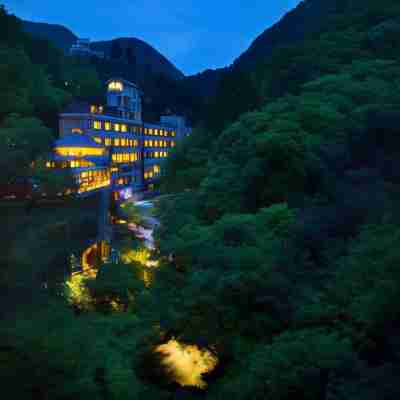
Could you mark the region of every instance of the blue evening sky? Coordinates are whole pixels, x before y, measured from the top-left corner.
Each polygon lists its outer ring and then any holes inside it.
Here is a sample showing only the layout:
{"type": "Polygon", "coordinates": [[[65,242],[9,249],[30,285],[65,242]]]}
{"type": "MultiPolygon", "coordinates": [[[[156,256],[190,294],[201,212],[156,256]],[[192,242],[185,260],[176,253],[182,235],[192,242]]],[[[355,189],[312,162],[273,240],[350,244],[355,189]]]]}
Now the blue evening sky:
{"type": "Polygon", "coordinates": [[[205,69],[227,66],[246,49],[257,36],[278,20],[288,11],[296,6],[301,0],[58,0],[0,0],[8,10],[21,18],[38,22],[57,23],[67,27],[80,37],[87,37],[93,40],[107,40],[119,37],[137,37],[152,45],[187,75],[200,72],[205,69]]]}

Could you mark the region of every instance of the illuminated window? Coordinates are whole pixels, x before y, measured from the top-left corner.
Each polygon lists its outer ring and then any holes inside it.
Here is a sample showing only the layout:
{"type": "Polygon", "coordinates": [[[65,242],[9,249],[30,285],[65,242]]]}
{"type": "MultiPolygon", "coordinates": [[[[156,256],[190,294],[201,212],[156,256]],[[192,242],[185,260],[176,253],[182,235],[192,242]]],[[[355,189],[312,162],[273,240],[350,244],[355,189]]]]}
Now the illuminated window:
{"type": "Polygon", "coordinates": [[[72,128],[72,133],[82,134],[84,132],[79,128],[72,128]]]}
{"type": "Polygon", "coordinates": [[[96,142],[100,144],[102,144],[102,139],[99,137],[95,137],[93,138],[95,141],[96,142]]]}
{"type": "Polygon", "coordinates": [[[120,124],[116,123],[114,125],[114,130],[118,132],[121,130],[120,124]]]}
{"type": "Polygon", "coordinates": [[[93,124],[94,129],[99,130],[101,129],[101,121],[94,121],[93,124]]]}
{"type": "Polygon", "coordinates": [[[176,132],[174,131],[172,131],[171,134],[174,138],[176,136],[176,132]]]}
{"type": "Polygon", "coordinates": [[[121,146],[126,146],[126,139],[125,138],[121,138],[121,146]]]}
{"type": "Polygon", "coordinates": [[[154,132],[152,128],[149,128],[148,131],[149,134],[152,135],[154,134],[154,132]]]}
{"type": "Polygon", "coordinates": [[[104,125],[105,125],[105,129],[106,131],[110,131],[111,129],[111,123],[107,121],[104,125]]]}
{"type": "Polygon", "coordinates": [[[114,141],[114,146],[120,146],[120,139],[119,138],[115,138],[114,141]]]}
{"type": "Polygon", "coordinates": [[[111,81],[108,85],[108,90],[111,91],[123,91],[123,86],[122,82],[118,81],[111,81]]]}
{"type": "Polygon", "coordinates": [[[103,109],[104,111],[103,106],[99,106],[98,111],[99,113],[103,113],[103,109]]]}
{"type": "Polygon", "coordinates": [[[105,145],[107,146],[111,146],[112,142],[111,138],[105,138],[105,145]]]}
{"type": "Polygon", "coordinates": [[[151,140],[149,140],[149,147],[153,147],[153,141],[151,140]]]}
{"type": "Polygon", "coordinates": [[[92,113],[96,113],[97,111],[97,107],[95,105],[91,105],[90,108],[90,112],[92,113]]]}
{"type": "Polygon", "coordinates": [[[122,124],[121,127],[121,132],[127,132],[127,125],[126,124],[122,124]]]}
{"type": "Polygon", "coordinates": [[[175,147],[175,141],[171,141],[171,147],[175,147]]]}
{"type": "Polygon", "coordinates": [[[98,148],[86,147],[88,148],[80,147],[61,147],[55,149],[56,153],[62,156],[72,156],[76,157],[89,156],[100,156],[104,154],[104,150],[102,148],[98,148]]]}
{"type": "Polygon", "coordinates": [[[155,159],[156,158],[159,158],[159,153],[157,150],[154,154],[155,159]]]}

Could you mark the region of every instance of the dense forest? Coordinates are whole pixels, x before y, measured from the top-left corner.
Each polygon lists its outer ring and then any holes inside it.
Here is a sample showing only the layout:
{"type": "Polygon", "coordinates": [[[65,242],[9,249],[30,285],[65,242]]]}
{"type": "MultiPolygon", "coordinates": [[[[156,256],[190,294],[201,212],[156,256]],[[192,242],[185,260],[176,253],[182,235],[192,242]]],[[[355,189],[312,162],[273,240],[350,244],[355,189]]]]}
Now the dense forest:
{"type": "MultiPolygon", "coordinates": [[[[252,70],[226,73],[214,98],[210,100],[199,126],[177,148],[168,162],[161,189],[167,194],[158,207],[161,226],[157,233],[159,268],[154,270],[151,285],[141,282],[137,257],[124,265],[103,265],[95,280],[79,283],[74,306],[58,291],[37,291],[29,304],[23,298],[13,314],[6,313],[0,328],[0,379],[4,391],[19,399],[130,399],[341,400],[397,400],[400,396],[400,302],[400,249],[400,171],[398,126],[400,122],[400,6],[396,0],[337,0],[337,6],[323,29],[312,33],[303,41],[276,50],[252,70]],[[170,339],[209,350],[218,360],[217,368],[203,376],[208,385],[205,390],[177,386],[176,371],[163,367],[162,356],[153,349],[170,339]]],[[[88,80],[47,43],[35,41],[21,33],[14,18],[1,11],[0,48],[8,61],[0,78],[0,128],[3,174],[13,175],[41,153],[50,139],[54,108],[85,90],[96,93],[96,72],[88,80]],[[51,54],[45,66],[35,59],[36,47],[51,54]]],[[[15,262],[22,257],[14,248],[2,261],[1,286],[11,291],[13,280],[26,279],[43,269],[39,260],[32,262],[15,262]]],[[[65,236],[51,233],[39,237],[45,249],[54,241],[65,241],[65,236]]]]}

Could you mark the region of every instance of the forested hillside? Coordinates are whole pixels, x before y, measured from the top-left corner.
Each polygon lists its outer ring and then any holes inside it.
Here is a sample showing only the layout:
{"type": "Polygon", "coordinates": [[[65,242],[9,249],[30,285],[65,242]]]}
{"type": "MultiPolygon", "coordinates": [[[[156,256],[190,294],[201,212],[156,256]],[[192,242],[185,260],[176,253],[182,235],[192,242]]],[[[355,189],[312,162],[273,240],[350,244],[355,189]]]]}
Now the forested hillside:
{"type": "Polygon", "coordinates": [[[167,192],[177,192],[174,201],[166,202],[159,237],[162,252],[175,254],[176,275],[182,281],[174,307],[164,311],[171,326],[190,342],[200,336],[204,342],[216,346],[226,364],[223,375],[210,386],[207,398],[258,399],[396,399],[399,395],[400,347],[398,341],[400,311],[398,299],[400,281],[397,267],[400,257],[398,248],[400,143],[397,132],[400,121],[399,105],[400,65],[400,8],[397,1],[341,1],[342,10],[324,31],[301,43],[275,51],[270,59],[250,74],[230,78],[231,82],[215,101],[215,109],[205,128],[199,129],[179,147],[171,160],[164,184],[167,192]]]}
{"type": "MultiPolygon", "coordinates": [[[[17,313],[9,313],[0,326],[0,381],[4,391],[19,399],[124,399],[341,400],[398,400],[400,396],[400,302],[400,228],[400,140],[398,134],[400,119],[400,6],[396,0],[336,0],[340,8],[319,33],[293,45],[275,50],[269,59],[250,71],[227,74],[201,125],[177,147],[169,161],[162,185],[167,196],[160,200],[158,210],[161,226],[157,233],[159,263],[146,286],[137,273],[145,274],[138,261],[142,257],[128,241],[123,253],[129,264],[105,264],[93,281],[82,280],[70,287],[75,303],[58,290],[44,293],[40,303],[20,298],[17,313]],[[155,349],[171,340],[208,350],[219,362],[214,371],[202,375],[208,385],[179,386],[179,371],[164,366],[165,359],[155,349]]],[[[15,19],[1,12],[0,37],[10,65],[1,65],[12,78],[1,81],[2,111],[0,136],[6,154],[15,148],[5,134],[18,132],[8,128],[9,118],[30,118],[29,126],[49,132],[44,105],[60,103],[83,88],[83,83],[65,87],[64,64],[37,64],[31,50],[32,41],[20,33],[15,19]],[[6,41],[4,32],[14,28],[14,35],[6,41]],[[35,91],[31,85],[40,78],[42,83],[35,91]],[[46,87],[53,97],[39,96],[46,87]]],[[[50,229],[52,216],[37,214],[36,226],[18,235],[23,226],[34,222],[26,217],[15,224],[8,218],[7,254],[1,260],[2,270],[0,284],[10,290],[13,283],[25,287],[50,265],[58,265],[62,247],[81,234],[85,224],[68,230],[65,222],[50,229]],[[27,262],[43,248],[48,252],[53,239],[59,246],[43,260],[27,262]]],[[[177,351],[174,356],[189,376],[193,368],[184,353],[177,351]]],[[[29,149],[35,141],[19,144],[29,149]]]]}
{"type": "Polygon", "coordinates": [[[49,150],[51,143],[57,135],[58,125],[58,112],[74,97],[87,97],[100,96],[102,92],[101,83],[94,69],[83,67],[72,60],[65,58],[62,53],[45,40],[35,39],[23,32],[21,22],[16,17],[8,15],[4,8],[0,8],[0,47],[1,57],[3,61],[0,65],[0,122],[1,180],[6,180],[18,173],[27,173],[26,167],[39,156],[49,150]]]}
{"type": "MultiPolygon", "coordinates": [[[[105,58],[91,57],[64,57],[66,63],[82,70],[95,71],[102,84],[112,77],[120,77],[133,82],[140,86],[144,94],[144,104],[143,111],[145,121],[159,122],[160,115],[167,113],[174,113],[184,115],[193,123],[199,120],[203,106],[203,99],[198,91],[198,86],[193,87],[183,79],[185,75],[180,71],[165,57],[154,48],[142,40],[131,38],[121,38],[105,41],[92,42],[90,46],[92,50],[104,53],[105,58]]],[[[69,50],[78,37],[64,26],[26,21],[20,21],[22,29],[34,38],[46,40],[62,51],[65,55],[69,55],[69,50]]],[[[43,64],[51,63],[47,56],[39,53],[36,58],[43,64]]]]}

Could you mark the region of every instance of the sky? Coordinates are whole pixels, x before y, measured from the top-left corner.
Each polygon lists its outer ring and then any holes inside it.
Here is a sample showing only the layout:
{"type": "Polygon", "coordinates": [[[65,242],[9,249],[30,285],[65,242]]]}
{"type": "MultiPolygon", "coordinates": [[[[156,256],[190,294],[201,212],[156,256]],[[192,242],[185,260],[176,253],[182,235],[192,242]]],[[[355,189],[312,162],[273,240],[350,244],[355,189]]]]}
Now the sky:
{"type": "Polygon", "coordinates": [[[46,0],[2,0],[8,11],[23,19],[64,25],[79,37],[86,37],[92,40],[108,40],[119,37],[135,37],[143,40],[158,50],[186,75],[194,74],[209,68],[213,69],[230,65],[242,52],[246,50],[257,36],[280,19],[283,15],[298,4],[301,0],[70,0],[66,1],[46,0]]]}

